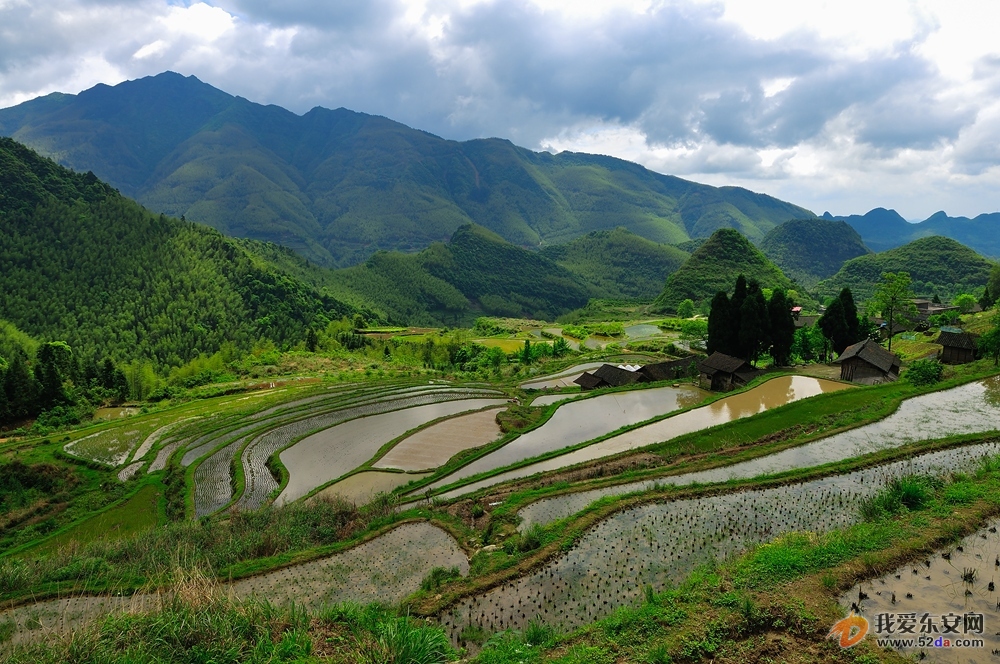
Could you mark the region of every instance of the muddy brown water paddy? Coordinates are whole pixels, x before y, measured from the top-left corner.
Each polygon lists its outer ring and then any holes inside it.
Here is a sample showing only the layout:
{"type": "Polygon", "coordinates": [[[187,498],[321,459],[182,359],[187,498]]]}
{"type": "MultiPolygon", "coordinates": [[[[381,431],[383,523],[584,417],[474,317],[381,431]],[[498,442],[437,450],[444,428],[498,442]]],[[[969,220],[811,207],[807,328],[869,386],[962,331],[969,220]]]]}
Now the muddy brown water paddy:
{"type": "Polygon", "coordinates": [[[613,514],[582,535],[570,551],[528,575],[459,602],[445,610],[439,619],[456,644],[464,627],[476,624],[488,632],[522,628],[534,619],[565,632],[600,619],[622,606],[640,604],[645,584],[660,592],[669,585],[677,585],[700,565],[742,553],[749,547],[795,531],[821,533],[857,523],[860,502],[883,488],[892,478],[912,474],[937,474],[974,469],[984,455],[1000,453],[1000,444],[982,444],[923,455],[912,459],[841,475],[785,486],[705,497],[647,504],[613,514]]]}
{"type": "Polygon", "coordinates": [[[466,411],[507,404],[505,399],[459,399],[398,410],[392,412],[355,419],[308,436],[280,453],[280,459],[290,474],[288,483],[275,502],[279,505],[301,498],[312,490],[353,470],[373,457],[383,445],[407,432],[432,420],[466,411]]]}
{"type": "Polygon", "coordinates": [[[430,473],[401,473],[370,471],[364,471],[350,476],[325,488],[308,500],[311,502],[319,498],[332,498],[337,496],[357,505],[367,504],[376,494],[383,492],[389,492],[412,481],[426,477],[430,473]]]}
{"type": "Polygon", "coordinates": [[[723,482],[732,479],[745,479],[841,461],[917,441],[948,437],[954,435],[1000,430],[1000,378],[992,378],[904,400],[894,414],[882,420],[776,453],[719,468],[563,495],[539,501],[521,510],[522,528],[534,523],[545,524],[574,514],[599,498],[648,490],[655,485],[723,482]]]}
{"type": "Polygon", "coordinates": [[[934,647],[933,643],[920,646],[897,648],[900,654],[931,662],[977,663],[1000,660],[997,652],[1000,648],[1000,548],[1000,520],[995,520],[984,528],[950,546],[895,570],[879,578],[856,585],[841,597],[840,603],[846,614],[856,607],[869,622],[869,633],[865,640],[876,638],[918,638],[922,636],[984,640],[983,646],[974,648],[952,648],[934,647]],[[983,615],[983,633],[965,632],[965,614],[983,615]],[[884,629],[891,620],[893,632],[889,634],[877,632],[881,613],[884,629]],[[957,633],[944,633],[942,619],[948,615],[949,627],[957,628],[957,633]]]}
{"type": "Polygon", "coordinates": [[[709,394],[699,388],[685,386],[677,388],[666,387],[608,394],[564,404],[540,427],[524,434],[497,450],[473,462],[434,484],[433,489],[479,473],[500,468],[542,454],[584,442],[607,434],[624,426],[641,422],[650,418],[699,403],[709,394]]]}
{"type": "Polygon", "coordinates": [[[495,419],[500,409],[492,409],[455,417],[435,424],[415,433],[401,441],[372,466],[376,468],[390,468],[413,471],[436,468],[442,465],[460,451],[485,445],[496,440],[503,434],[495,419]]]}
{"type": "MultiPolygon", "coordinates": [[[[796,401],[823,393],[850,388],[847,384],[801,376],[782,376],[768,381],[752,389],[641,427],[569,453],[494,476],[445,493],[440,496],[448,499],[505,481],[527,477],[540,472],[555,470],[665,441],[720,424],[752,415],[796,401]]],[[[439,481],[434,486],[444,486],[464,477],[514,463],[507,458],[495,457],[503,463],[487,463],[495,455],[489,455],[454,474],[439,481]],[[469,472],[474,465],[475,471],[469,472]]],[[[595,436],[567,438],[562,446],[576,445],[595,436]]],[[[573,406],[584,406],[592,400],[583,400],[562,405],[556,413],[573,406]]],[[[537,451],[523,457],[534,456],[543,452],[537,451]]],[[[696,389],[692,388],[660,388],[665,389],[696,389]]],[[[581,413],[581,417],[588,417],[587,413],[581,413]]],[[[661,413],[672,410],[666,407],[661,413]]],[[[624,396],[630,393],[609,396],[624,396]]]]}

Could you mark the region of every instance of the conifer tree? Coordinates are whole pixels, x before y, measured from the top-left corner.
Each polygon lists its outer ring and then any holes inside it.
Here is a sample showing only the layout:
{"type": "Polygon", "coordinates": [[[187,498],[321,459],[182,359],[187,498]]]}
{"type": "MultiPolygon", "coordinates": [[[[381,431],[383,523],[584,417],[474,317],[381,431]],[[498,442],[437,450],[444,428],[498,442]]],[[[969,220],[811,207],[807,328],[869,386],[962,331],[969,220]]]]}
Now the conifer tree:
{"type": "Polygon", "coordinates": [[[771,354],[776,365],[783,366],[788,365],[792,347],[795,341],[795,324],[785,292],[781,289],[775,289],[768,304],[768,315],[770,324],[771,354]]]}

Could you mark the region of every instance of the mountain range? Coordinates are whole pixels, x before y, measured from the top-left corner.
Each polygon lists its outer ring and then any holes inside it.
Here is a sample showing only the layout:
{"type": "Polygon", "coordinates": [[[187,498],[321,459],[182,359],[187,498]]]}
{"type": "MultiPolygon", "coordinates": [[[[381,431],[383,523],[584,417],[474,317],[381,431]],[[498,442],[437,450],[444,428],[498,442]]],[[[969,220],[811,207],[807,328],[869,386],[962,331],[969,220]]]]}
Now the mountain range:
{"type": "Polygon", "coordinates": [[[877,252],[898,247],[920,238],[938,235],[952,238],[986,256],[1000,257],[1000,212],[981,214],[973,218],[963,217],[951,217],[941,210],[920,222],[910,223],[894,210],[882,208],[876,208],[863,215],[834,216],[827,212],[823,214],[823,219],[844,221],[856,229],[868,247],[877,252]]]}
{"type": "Polygon", "coordinates": [[[75,95],[55,93],[0,111],[0,135],[10,136],[76,171],[93,173],[153,211],[207,224],[229,235],[273,242],[292,248],[318,264],[330,267],[360,264],[379,250],[418,251],[450,238],[460,226],[474,222],[518,246],[535,248],[564,243],[594,231],[621,227],[659,244],[675,244],[710,235],[719,228],[733,227],[756,242],[783,220],[815,216],[801,207],[737,187],[713,187],[655,173],[625,160],[590,154],[533,152],[498,138],[453,142],[384,118],[342,109],[315,108],[301,116],[276,106],[265,106],[228,94],[193,78],[169,72],[112,86],[100,85],[75,95]]]}

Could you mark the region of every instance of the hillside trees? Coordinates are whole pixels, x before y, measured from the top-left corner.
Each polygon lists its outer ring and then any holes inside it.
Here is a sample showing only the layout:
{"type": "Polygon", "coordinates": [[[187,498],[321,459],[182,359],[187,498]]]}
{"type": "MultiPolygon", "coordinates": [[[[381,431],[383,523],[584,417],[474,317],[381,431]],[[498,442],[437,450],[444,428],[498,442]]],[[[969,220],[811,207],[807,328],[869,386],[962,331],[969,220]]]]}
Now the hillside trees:
{"type": "Polygon", "coordinates": [[[784,364],[788,362],[795,339],[795,330],[791,310],[791,303],[783,289],[775,289],[768,300],[759,283],[754,280],[748,281],[742,273],[736,280],[732,299],[723,291],[718,291],[712,301],[707,327],[707,349],[709,353],[718,352],[737,357],[756,363],[762,354],[770,352],[776,364],[784,364]]]}
{"type": "Polygon", "coordinates": [[[911,282],[909,273],[901,271],[896,273],[888,272],[882,274],[882,280],[876,287],[873,295],[869,303],[870,308],[880,313],[887,323],[889,340],[888,349],[891,353],[892,333],[894,323],[915,316],[916,312],[915,306],[912,301],[913,295],[910,288],[911,282]]]}
{"type": "Polygon", "coordinates": [[[839,355],[843,353],[846,348],[862,339],[861,324],[850,288],[845,287],[837,298],[833,299],[827,309],[817,323],[823,334],[831,343],[833,350],[839,355]]]}

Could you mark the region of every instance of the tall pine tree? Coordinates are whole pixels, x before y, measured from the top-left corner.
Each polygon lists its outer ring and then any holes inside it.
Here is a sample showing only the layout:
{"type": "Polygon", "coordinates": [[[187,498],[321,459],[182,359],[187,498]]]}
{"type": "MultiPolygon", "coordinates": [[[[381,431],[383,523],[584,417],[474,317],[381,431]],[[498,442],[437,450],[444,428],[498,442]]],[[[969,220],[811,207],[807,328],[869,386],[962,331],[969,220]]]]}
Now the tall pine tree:
{"type": "Polygon", "coordinates": [[[856,343],[862,339],[862,335],[860,329],[860,322],[856,305],[855,304],[852,293],[849,287],[845,287],[838,296],[842,306],[844,318],[848,333],[848,346],[856,343]]]}
{"type": "Polygon", "coordinates": [[[769,346],[769,321],[766,301],[759,285],[755,282],[751,282],[748,287],[746,296],[740,308],[739,340],[743,358],[755,365],[762,351],[769,346]]]}
{"type": "Polygon", "coordinates": [[[708,319],[708,329],[707,352],[711,354],[717,352],[732,355],[734,351],[734,343],[731,305],[727,294],[723,291],[719,291],[713,298],[708,319]]]}
{"type": "Polygon", "coordinates": [[[788,364],[795,339],[795,325],[790,306],[783,289],[775,289],[768,304],[768,315],[770,324],[771,354],[775,364],[779,366],[784,366],[788,364]]]}

